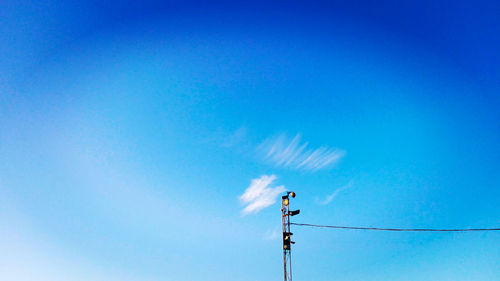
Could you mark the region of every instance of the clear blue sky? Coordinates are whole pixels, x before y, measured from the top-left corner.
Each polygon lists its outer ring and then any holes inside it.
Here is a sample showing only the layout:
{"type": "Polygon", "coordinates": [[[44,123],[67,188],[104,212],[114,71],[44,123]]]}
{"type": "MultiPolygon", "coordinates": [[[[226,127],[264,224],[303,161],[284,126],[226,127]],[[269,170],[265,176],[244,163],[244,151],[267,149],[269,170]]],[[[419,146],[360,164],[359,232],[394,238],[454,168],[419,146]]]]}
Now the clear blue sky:
{"type": "MultiPolygon", "coordinates": [[[[291,206],[302,209],[295,222],[362,226],[428,228],[496,227],[500,226],[500,22],[498,1],[397,1],[287,2],[251,1],[245,5],[236,2],[100,1],[2,1],[0,12],[0,280],[44,280],[166,280],[171,281],[282,280],[279,204],[275,200],[284,189],[298,193],[291,206]]],[[[294,227],[294,280],[492,280],[500,280],[500,233],[388,233],[315,229],[294,227]]]]}

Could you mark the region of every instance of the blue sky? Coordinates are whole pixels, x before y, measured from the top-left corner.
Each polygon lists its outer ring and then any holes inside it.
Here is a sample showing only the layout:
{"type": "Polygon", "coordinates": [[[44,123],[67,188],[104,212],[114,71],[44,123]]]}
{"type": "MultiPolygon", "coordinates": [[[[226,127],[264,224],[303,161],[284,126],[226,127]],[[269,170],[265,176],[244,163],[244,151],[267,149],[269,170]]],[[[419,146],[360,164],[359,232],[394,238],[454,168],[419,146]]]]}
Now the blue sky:
{"type": "MultiPolygon", "coordinates": [[[[4,1],[0,6],[0,222],[0,274],[2,280],[273,280],[282,279],[279,196],[285,189],[297,192],[291,206],[302,210],[296,222],[343,225],[422,228],[498,227],[500,223],[500,94],[500,7],[496,1],[427,1],[271,2],[138,2],[4,1]]],[[[500,280],[498,233],[382,233],[315,229],[294,227],[294,280],[500,280]]]]}

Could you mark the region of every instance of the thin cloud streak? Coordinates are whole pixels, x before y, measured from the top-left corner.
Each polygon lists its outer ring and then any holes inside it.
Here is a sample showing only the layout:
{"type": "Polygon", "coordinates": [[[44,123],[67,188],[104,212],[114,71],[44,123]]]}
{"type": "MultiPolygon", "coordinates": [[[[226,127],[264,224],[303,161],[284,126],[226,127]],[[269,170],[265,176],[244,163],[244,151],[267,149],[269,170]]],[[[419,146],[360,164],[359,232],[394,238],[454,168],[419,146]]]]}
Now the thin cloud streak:
{"type": "Polygon", "coordinates": [[[226,136],[222,139],[221,146],[226,147],[233,147],[242,142],[247,136],[247,128],[243,126],[241,127],[240,127],[230,134],[231,135],[226,136]]]}
{"type": "Polygon", "coordinates": [[[269,187],[276,178],[276,175],[264,175],[259,178],[252,180],[250,185],[245,191],[239,198],[240,202],[247,205],[242,211],[242,214],[245,215],[253,213],[257,213],[263,209],[268,207],[272,205],[276,202],[276,198],[285,191],[285,187],[283,185],[275,187],[269,187]]]}
{"type": "Polygon", "coordinates": [[[273,229],[268,229],[265,234],[264,236],[264,240],[273,241],[273,240],[277,240],[280,236],[280,230],[279,228],[275,228],[273,229]]]}
{"type": "Polygon", "coordinates": [[[267,139],[258,146],[257,150],[261,152],[266,160],[272,162],[275,166],[290,168],[298,170],[302,170],[315,171],[331,167],[337,163],[346,153],[346,152],[340,149],[324,146],[314,149],[308,149],[308,142],[301,142],[301,137],[299,133],[290,141],[284,134],[277,137],[267,139]]]}
{"type": "Polygon", "coordinates": [[[318,204],[322,205],[326,205],[330,203],[339,193],[348,189],[352,187],[353,183],[351,180],[349,183],[337,189],[332,193],[326,197],[323,201],[318,202],[318,204]]]}

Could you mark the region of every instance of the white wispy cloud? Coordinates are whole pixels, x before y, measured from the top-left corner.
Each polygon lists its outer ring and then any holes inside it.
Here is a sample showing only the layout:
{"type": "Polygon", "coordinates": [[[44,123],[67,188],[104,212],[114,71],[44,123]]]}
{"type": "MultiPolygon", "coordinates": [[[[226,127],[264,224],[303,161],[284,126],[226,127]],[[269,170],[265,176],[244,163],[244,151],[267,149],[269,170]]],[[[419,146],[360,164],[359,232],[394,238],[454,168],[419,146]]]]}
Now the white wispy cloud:
{"type": "Polygon", "coordinates": [[[267,139],[258,146],[257,150],[262,153],[264,158],[277,166],[290,168],[314,171],[331,167],[337,163],[345,154],[346,152],[340,149],[323,146],[316,148],[308,148],[308,142],[302,142],[300,134],[298,134],[292,139],[287,138],[284,134],[280,135],[280,136],[267,139]]]}
{"type": "Polygon", "coordinates": [[[237,129],[231,133],[223,136],[220,140],[220,145],[224,147],[233,147],[243,142],[243,141],[247,136],[247,127],[243,126],[237,129]]]}
{"type": "Polygon", "coordinates": [[[200,141],[204,144],[208,144],[215,145],[219,147],[235,149],[235,148],[242,147],[247,149],[247,145],[249,147],[248,128],[244,125],[232,130],[227,130],[220,127],[216,129],[205,137],[205,138],[200,141]]]}
{"type": "Polygon", "coordinates": [[[277,179],[275,175],[264,175],[259,178],[253,179],[250,185],[245,191],[239,198],[242,203],[246,205],[242,212],[244,215],[252,213],[256,213],[265,208],[275,203],[278,196],[285,191],[285,187],[282,185],[274,187],[270,186],[275,179],[277,179]]]}
{"type": "Polygon", "coordinates": [[[277,240],[280,236],[280,230],[279,228],[276,228],[272,229],[268,229],[265,234],[264,236],[264,240],[268,240],[272,241],[273,240],[277,240]]]}
{"type": "Polygon", "coordinates": [[[318,204],[322,205],[326,205],[328,204],[341,192],[352,187],[353,183],[351,180],[349,183],[337,189],[332,193],[327,196],[326,197],[324,200],[317,200],[318,204]]]}

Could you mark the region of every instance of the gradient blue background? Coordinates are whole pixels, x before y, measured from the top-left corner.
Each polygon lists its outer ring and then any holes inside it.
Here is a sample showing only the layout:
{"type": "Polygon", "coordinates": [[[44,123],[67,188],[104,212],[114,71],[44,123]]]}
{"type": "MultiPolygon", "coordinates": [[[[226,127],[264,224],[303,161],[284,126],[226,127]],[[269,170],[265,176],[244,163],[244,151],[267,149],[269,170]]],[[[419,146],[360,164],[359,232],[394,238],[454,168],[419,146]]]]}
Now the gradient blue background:
{"type": "MultiPolygon", "coordinates": [[[[258,2],[244,3],[228,2],[83,1],[2,1],[0,11],[0,280],[280,280],[282,276],[281,241],[267,235],[281,226],[278,204],[253,215],[241,216],[239,197],[254,178],[275,173],[277,182],[298,193],[292,204],[302,211],[296,222],[385,227],[498,227],[500,223],[500,4],[496,1],[432,1],[258,2]],[[255,153],[255,147],[265,139],[282,133],[291,137],[298,133],[313,146],[339,147],[347,153],[335,167],[314,172],[281,168],[262,161],[255,153]],[[327,206],[316,202],[352,181],[352,187],[342,192],[327,206]],[[239,129],[243,137],[232,138],[239,129]]],[[[500,233],[383,233],[294,228],[294,280],[500,280],[500,233]]]]}

